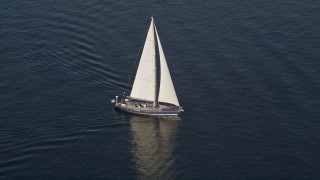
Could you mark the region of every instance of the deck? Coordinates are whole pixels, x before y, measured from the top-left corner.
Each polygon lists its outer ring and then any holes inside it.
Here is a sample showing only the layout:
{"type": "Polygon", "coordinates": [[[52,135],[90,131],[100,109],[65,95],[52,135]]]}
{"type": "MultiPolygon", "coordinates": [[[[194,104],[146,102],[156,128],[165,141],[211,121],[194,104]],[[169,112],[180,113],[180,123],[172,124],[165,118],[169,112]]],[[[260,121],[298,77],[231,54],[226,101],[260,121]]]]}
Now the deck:
{"type": "Polygon", "coordinates": [[[134,104],[123,104],[119,103],[115,105],[115,109],[116,107],[117,109],[131,113],[147,115],[177,115],[181,112],[184,110],[175,107],[171,107],[160,105],[159,107],[153,108],[155,107],[146,106],[142,106],[134,104]]]}

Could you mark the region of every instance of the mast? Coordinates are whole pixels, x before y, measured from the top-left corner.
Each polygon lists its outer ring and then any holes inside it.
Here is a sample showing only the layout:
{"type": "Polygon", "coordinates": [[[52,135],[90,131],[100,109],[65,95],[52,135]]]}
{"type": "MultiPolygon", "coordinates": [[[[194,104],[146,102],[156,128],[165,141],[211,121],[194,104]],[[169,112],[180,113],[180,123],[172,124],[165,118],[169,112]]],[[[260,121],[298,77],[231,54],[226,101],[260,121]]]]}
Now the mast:
{"type": "MultiPolygon", "coordinates": [[[[154,100],[153,107],[156,107],[157,105],[157,64],[155,61],[154,66],[154,100]]],[[[153,17],[151,17],[151,20],[152,24],[154,30],[155,27],[155,23],[153,17]]],[[[155,46],[156,48],[156,44],[155,42],[155,46]]],[[[156,49],[155,51],[157,51],[156,49]]],[[[156,58],[155,59],[156,61],[156,58]]]]}

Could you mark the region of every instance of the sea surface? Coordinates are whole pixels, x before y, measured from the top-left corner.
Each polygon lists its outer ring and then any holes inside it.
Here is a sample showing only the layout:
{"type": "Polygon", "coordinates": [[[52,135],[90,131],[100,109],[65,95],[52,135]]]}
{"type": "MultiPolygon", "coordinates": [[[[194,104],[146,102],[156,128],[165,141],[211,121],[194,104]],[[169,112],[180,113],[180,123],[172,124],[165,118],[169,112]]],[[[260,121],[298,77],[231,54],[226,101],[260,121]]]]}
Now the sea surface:
{"type": "Polygon", "coordinates": [[[279,0],[275,1],[237,0],[194,1],[124,0],[70,0],[66,1],[42,0],[1,0],[0,5],[0,179],[206,179],[320,179],[320,2],[316,0],[279,0]],[[131,88],[129,78],[132,71],[134,75],[150,21],[150,16],[154,17],[180,104],[186,110],[177,118],[169,119],[136,116],[114,111],[110,100],[131,88]]]}

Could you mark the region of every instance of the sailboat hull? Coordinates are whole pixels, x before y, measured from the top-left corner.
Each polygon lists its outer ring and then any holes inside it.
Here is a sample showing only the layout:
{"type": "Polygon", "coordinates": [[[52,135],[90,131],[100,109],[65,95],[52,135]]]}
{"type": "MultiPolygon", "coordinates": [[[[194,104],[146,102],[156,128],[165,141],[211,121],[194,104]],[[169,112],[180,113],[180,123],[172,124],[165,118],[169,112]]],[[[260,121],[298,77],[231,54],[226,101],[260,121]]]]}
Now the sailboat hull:
{"type": "Polygon", "coordinates": [[[129,113],[144,115],[157,116],[175,116],[179,114],[179,113],[183,111],[184,110],[176,109],[170,109],[152,108],[147,109],[145,108],[140,108],[130,107],[124,106],[120,104],[116,104],[118,105],[115,105],[115,109],[118,110],[123,111],[129,113]]]}

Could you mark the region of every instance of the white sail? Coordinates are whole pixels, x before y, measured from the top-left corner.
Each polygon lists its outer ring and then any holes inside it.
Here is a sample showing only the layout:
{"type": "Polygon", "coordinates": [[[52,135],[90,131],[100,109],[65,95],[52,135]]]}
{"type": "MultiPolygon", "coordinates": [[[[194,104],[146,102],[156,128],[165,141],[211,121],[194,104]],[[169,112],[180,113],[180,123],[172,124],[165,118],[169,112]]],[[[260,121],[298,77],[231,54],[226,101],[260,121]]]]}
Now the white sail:
{"type": "Polygon", "coordinates": [[[146,100],[153,101],[155,100],[155,96],[156,76],[155,51],[154,25],[153,19],[152,18],[151,22],[144,47],[140,60],[139,66],[137,71],[132,89],[130,96],[133,98],[142,99],[146,100]]]}
{"type": "Polygon", "coordinates": [[[155,25],[155,29],[157,40],[159,50],[160,62],[160,85],[158,101],[160,102],[164,102],[173,104],[179,106],[180,106],[178,101],[177,97],[172,80],[170,74],[165,57],[162,47],[157,30],[155,25]]]}

